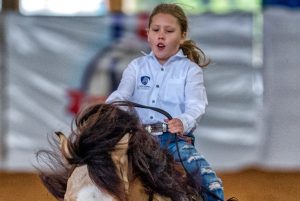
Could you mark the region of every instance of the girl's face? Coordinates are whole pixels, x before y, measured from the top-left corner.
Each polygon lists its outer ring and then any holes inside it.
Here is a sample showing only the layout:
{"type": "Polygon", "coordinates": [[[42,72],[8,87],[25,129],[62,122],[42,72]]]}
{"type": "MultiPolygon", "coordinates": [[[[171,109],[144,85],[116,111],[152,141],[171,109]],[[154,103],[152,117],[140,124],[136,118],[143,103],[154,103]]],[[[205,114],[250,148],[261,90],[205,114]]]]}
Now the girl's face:
{"type": "Polygon", "coordinates": [[[148,42],[150,46],[151,49],[160,63],[160,64],[164,64],[170,57],[176,54],[179,49],[180,44],[184,42],[186,35],[186,33],[181,31],[178,21],[176,18],[169,14],[160,13],[153,16],[152,21],[149,27],[148,34],[148,42]]]}

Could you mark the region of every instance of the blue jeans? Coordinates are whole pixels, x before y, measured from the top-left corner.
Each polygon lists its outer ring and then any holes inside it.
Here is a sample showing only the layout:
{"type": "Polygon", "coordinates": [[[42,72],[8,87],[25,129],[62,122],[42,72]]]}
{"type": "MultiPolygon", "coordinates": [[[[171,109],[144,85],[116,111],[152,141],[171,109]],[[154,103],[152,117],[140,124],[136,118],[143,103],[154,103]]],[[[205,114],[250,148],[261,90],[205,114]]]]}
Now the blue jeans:
{"type": "MultiPolygon", "coordinates": [[[[194,141],[190,142],[178,136],[178,145],[180,152],[180,156],[183,163],[186,169],[194,178],[198,185],[201,185],[202,191],[202,196],[204,201],[224,201],[224,195],[223,190],[222,183],[221,179],[217,177],[215,171],[213,171],[211,167],[204,157],[198,153],[193,144],[194,141]],[[216,195],[217,197],[213,196],[212,194],[216,195]]],[[[175,135],[168,132],[166,132],[161,135],[158,135],[157,137],[160,143],[161,148],[167,149],[169,153],[173,155],[174,159],[180,163],[180,159],[177,151],[175,135]]],[[[194,136],[191,133],[189,136],[193,139],[194,136]]]]}

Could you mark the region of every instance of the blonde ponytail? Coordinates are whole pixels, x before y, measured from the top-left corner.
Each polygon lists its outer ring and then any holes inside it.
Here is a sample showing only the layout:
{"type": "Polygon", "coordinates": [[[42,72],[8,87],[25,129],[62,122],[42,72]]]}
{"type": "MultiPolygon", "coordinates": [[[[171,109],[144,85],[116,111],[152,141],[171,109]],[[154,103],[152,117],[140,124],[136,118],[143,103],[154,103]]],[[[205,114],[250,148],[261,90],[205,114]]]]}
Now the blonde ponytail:
{"type": "Polygon", "coordinates": [[[181,43],[180,47],[185,55],[191,60],[197,64],[198,66],[202,67],[206,67],[210,62],[210,60],[204,53],[196,44],[193,40],[186,40],[182,45],[181,43]]]}

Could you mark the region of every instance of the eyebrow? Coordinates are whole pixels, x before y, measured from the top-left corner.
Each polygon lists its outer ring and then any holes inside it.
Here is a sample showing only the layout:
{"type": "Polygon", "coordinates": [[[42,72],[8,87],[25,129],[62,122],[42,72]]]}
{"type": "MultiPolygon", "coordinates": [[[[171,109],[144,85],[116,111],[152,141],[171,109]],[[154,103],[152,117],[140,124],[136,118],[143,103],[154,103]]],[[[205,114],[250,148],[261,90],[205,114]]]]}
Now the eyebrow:
{"type": "Polygon", "coordinates": [[[154,24],[150,25],[153,26],[157,26],[158,27],[169,28],[176,29],[176,27],[167,25],[165,26],[154,24]]]}

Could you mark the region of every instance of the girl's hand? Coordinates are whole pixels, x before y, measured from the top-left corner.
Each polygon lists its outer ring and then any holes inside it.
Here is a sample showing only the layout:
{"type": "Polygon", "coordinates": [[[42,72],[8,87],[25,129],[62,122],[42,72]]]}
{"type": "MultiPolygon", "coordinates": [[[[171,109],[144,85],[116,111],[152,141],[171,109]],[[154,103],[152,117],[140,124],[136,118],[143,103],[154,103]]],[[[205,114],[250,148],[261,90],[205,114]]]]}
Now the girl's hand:
{"type": "Polygon", "coordinates": [[[177,133],[179,135],[183,135],[184,131],[183,124],[181,120],[177,118],[174,118],[170,120],[166,119],[164,120],[168,125],[168,131],[171,133],[175,133],[173,134],[177,133]]]}

